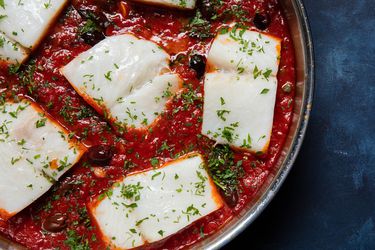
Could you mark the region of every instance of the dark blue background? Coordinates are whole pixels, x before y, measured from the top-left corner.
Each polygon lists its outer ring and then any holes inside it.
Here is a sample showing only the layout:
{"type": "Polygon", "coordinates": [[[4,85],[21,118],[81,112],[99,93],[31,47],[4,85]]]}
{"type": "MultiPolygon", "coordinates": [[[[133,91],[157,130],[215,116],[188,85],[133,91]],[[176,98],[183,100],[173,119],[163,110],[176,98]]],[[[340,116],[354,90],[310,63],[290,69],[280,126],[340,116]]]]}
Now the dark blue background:
{"type": "Polygon", "coordinates": [[[243,233],[224,249],[236,249],[241,244],[243,249],[375,249],[375,0],[304,0],[312,31],[315,51],[316,85],[313,109],[309,126],[302,148],[295,165],[279,193],[259,218],[243,233]]]}

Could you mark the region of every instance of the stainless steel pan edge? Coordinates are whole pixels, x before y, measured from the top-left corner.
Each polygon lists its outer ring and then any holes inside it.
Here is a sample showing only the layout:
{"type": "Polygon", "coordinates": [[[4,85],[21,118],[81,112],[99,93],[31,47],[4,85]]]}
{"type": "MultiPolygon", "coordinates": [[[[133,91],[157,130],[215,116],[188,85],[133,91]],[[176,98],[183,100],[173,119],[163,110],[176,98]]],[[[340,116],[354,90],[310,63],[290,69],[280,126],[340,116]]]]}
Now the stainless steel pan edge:
{"type": "MultiPolygon", "coordinates": [[[[314,85],[314,64],[312,40],[307,17],[304,7],[301,0],[281,0],[285,15],[288,21],[295,49],[296,63],[296,95],[292,125],[280,158],[274,172],[270,174],[266,182],[259,192],[258,199],[247,205],[243,212],[242,212],[231,221],[218,231],[212,235],[192,246],[193,249],[201,249],[214,250],[219,249],[224,246],[249,226],[259,215],[270,202],[273,198],[285,180],[296,158],[301,146],[307,127],[312,105],[314,85]]],[[[0,250],[16,250],[24,248],[5,239],[0,236],[0,250]]]]}

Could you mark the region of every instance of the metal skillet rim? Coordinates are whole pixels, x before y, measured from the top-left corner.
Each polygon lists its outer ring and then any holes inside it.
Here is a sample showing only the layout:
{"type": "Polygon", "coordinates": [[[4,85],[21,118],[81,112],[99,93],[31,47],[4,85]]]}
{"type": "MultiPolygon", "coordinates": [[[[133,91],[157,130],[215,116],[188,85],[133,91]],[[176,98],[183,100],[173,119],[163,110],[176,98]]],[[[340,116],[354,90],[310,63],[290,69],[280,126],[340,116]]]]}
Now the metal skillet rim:
{"type": "Polygon", "coordinates": [[[304,75],[304,85],[301,108],[299,114],[300,115],[294,135],[287,154],[278,172],[269,186],[258,200],[255,205],[248,210],[232,227],[227,228],[222,232],[217,232],[210,236],[206,239],[192,246],[193,249],[218,250],[231,241],[247,228],[264,210],[274,197],[282,185],[291,169],[296,159],[302,144],[306,132],[312,105],[314,90],[314,57],[312,39],[310,28],[305,8],[301,0],[284,0],[283,2],[290,2],[293,6],[293,10],[296,17],[299,28],[302,44],[304,75]]]}

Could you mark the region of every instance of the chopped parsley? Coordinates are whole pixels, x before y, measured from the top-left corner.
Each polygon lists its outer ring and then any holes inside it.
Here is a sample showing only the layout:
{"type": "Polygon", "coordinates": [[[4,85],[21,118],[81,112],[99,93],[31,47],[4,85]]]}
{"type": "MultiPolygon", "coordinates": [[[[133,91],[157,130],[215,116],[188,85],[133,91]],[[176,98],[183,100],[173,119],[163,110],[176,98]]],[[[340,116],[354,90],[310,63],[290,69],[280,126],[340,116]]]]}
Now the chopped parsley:
{"type": "Polygon", "coordinates": [[[225,114],[229,114],[231,112],[228,110],[218,110],[216,111],[217,115],[221,120],[226,121],[225,114]]]}
{"type": "Polygon", "coordinates": [[[272,70],[270,69],[265,69],[267,70],[263,73],[263,77],[268,81],[269,78],[272,72],[272,70]]]}
{"type": "Polygon", "coordinates": [[[144,221],[149,219],[149,217],[146,217],[140,220],[136,221],[136,224],[134,225],[138,226],[144,221]]]}
{"type": "Polygon", "coordinates": [[[205,192],[205,183],[207,179],[207,177],[203,176],[201,172],[197,171],[196,170],[197,177],[201,180],[199,181],[194,184],[195,190],[194,194],[199,196],[203,196],[203,195],[205,192]]]}
{"type": "Polygon", "coordinates": [[[154,157],[155,158],[151,158],[150,162],[153,167],[155,167],[159,164],[159,160],[158,159],[154,157]]]}
{"type": "Polygon", "coordinates": [[[112,71],[108,71],[108,72],[104,74],[104,76],[107,80],[112,81],[111,75],[112,71]]]}
{"type": "Polygon", "coordinates": [[[243,139],[243,144],[240,146],[243,148],[251,148],[252,140],[250,135],[249,133],[246,139],[243,139]]]}
{"type": "Polygon", "coordinates": [[[39,128],[45,126],[47,119],[48,118],[43,118],[39,120],[37,120],[35,124],[36,128],[39,128]]]}
{"type": "Polygon", "coordinates": [[[151,180],[154,180],[157,176],[161,175],[161,172],[158,172],[156,173],[151,176],[151,180]]]}
{"type": "Polygon", "coordinates": [[[140,198],[140,190],[144,188],[140,185],[140,182],[139,182],[136,184],[123,185],[121,188],[121,194],[124,198],[129,199],[133,199],[136,201],[138,201],[140,198]]]}
{"type": "Polygon", "coordinates": [[[192,18],[187,26],[187,28],[189,36],[194,38],[201,39],[205,39],[213,37],[213,33],[211,33],[211,26],[210,22],[203,18],[202,13],[198,10],[197,10],[194,17],[192,18]]]}
{"type": "Polygon", "coordinates": [[[234,154],[229,145],[216,145],[212,150],[209,156],[208,161],[208,168],[212,176],[214,183],[221,189],[225,192],[229,192],[238,189],[238,179],[243,175],[242,163],[241,161],[235,162],[234,158],[234,154]]]}
{"type": "Polygon", "coordinates": [[[95,22],[91,19],[87,19],[87,20],[84,25],[79,28],[79,33],[82,37],[83,34],[90,33],[94,33],[96,31],[100,31],[100,29],[95,22]]]}
{"type": "Polygon", "coordinates": [[[187,216],[187,220],[190,221],[190,216],[201,215],[199,210],[195,207],[194,206],[192,203],[185,211],[183,211],[181,212],[187,216]]]}
{"type": "Polygon", "coordinates": [[[50,0],[46,3],[44,3],[44,8],[47,9],[51,6],[51,0],[50,0]]]}
{"type": "Polygon", "coordinates": [[[83,236],[79,236],[76,232],[72,230],[68,230],[67,233],[67,237],[64,243],[67,246],[71,249],[78,250],[90,250],[89,244],[87,239],[83,236]]]}

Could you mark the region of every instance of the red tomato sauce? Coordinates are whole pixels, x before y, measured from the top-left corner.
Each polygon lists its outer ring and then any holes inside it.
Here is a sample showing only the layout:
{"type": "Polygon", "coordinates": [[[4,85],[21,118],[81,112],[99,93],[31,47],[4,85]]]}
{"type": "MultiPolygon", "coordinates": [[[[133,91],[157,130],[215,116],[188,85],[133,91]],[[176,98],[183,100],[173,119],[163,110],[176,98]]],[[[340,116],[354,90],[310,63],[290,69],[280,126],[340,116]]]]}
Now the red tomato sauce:
{"type": "MultiPolygon", "coordinates": [[[[188,56],[192,52],[207,55],[211,43],[214,38],[200,39],[190,37],[185,28],[195,11],[181,11],[135,4],[125,1],[73,0],[63,13],[29,61],[14,73],[16,69],[3,66],[0,71],[0,92],[12,98],[23,97],[33,100],[86,146],[101,144],[113,146],[114,155],[107,167],[100,167],[88,163],[86,156],[56,183],[53,188],[30,206],[7,221],[0,221],[0,231],[5,237],[30,249],[68,249],[77,243],[93,249],[105,249],[100,233],[87,211],[86,205],[95,197],[102,193],[118,179],[132,172],[151,168],[150,160],[156,158],[161,164],[187,152],[198,151],[206,157],[215,143],[200,135],[203,99],[203,80],[198,80],[196,72],[189,67],[188,56]],[[65,78],[60,74],[59,69],[80,53],[90,48],[79,36],[79,28],[85,20],[77,10],[90,10],[95,13],[103,13],[109,22],[104,32],[108,36],[127,32],[146,39],[152,38],[175,59],[171,66],[172,70],[180,75],[186,84],[182,93],[169,102],[166,110],[152,128],[147,131],[128,130],[124,131],[114,126],[87,104],[74,90],[65,78]],[[57,233],[50,233],[42,228],[42,223],[45,218],[56,213],[67,214],[67,229],[57,233]],[[162,146],[166,144],[168,149],[162,146]]],[[[216,231],[243,209],[245,205],[253,200],[278,159],[291,123],[295,85],[294,50],[287,24],[277,0],[244,1],[240,5],[249,20],[245,21],[249,27],[254,28],[251,18],[258,12],[267,12],[271,20],[270,27],[264,32],[282,38],[281,58],[278,75],[278,86],[272,134],[268,152],[262,155],[256,155],[244,152],[234,152],[235,159],[243,161],[244,174],[239,181],[240,191],[236,207],[226,206],[196,222],[182,231],[155,245],[151,245],[146,248],[180,249],[190,245],[216,231]]],[[[226,18],[211,21],[211,31],[215,34],[219,27],[241,17],[230,16],[226,18]]],[[[221,10],[222,11],[237,3],[233,0],[226,0],[221,10]]]]}

